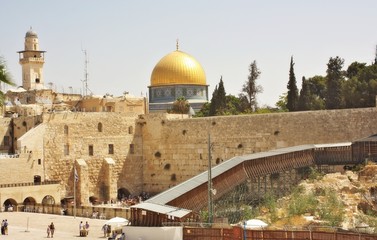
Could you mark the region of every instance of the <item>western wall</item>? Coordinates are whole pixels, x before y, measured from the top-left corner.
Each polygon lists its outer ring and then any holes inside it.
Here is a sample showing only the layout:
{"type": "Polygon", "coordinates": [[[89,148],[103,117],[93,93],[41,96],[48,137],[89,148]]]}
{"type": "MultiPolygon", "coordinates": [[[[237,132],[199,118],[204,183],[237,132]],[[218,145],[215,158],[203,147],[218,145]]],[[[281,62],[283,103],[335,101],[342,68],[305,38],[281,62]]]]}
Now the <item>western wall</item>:
{"type": "Polygon", "coordinates": [[[377,126],[374,122],[377,116],[377,108],[364,108],[360,109],[330,110],[284,113],[226,116],[203,118],[177,119],[169,119],[164,115],[151,114],[144,116],[143,134],[144,178],[144,191],[155,193],[160,192],[177,184],[199,173],[207,170],[208,164],[208,138],[210,134],[212,167],[234,156],[270,150],[278,148],[307,144],[314,144],[348,142],[363,138],[377,133],[377,126]]]}
{"type": "Polygon", "coordinates": [[[27,127],[28,131],[17,139],[17,152],[20,158],[7,160],[7,168],[2,169],[1,183],[32,182],[35,175],[40,175],[43,180],[60,181],[61,198],[73,195],[74,177],[74,165],[80,178],[77,184],[77,196],[81,204],[89,204],[89,197],[95,197],[101,201],[116,200],[119,189],[136,196],[144,191],[152,195],[163,191],[208,169],[209,141],[210,136],[212,167],[237,155],[242,155],[279,148],[307,144],[349,142],[375,134],[377,130],[377,126],[374,122],[377,116],[377,108],[331,110],[284,113],[210,117],[206,118],[190,118],[186,115],[159,113],[141,115],[109,112],[74,112],[46,113],[37,121],[27,120],[25,126],[23,117],[14,118],[12,122],[7,118],[3,118],[3,126],[1,132],[5,133],[10,131],[7,127],[7,123],[12,123],[20,131],[27,127]],[[5,170],[21,168],[25,169],[11,172],[5,170]],[[38,123],[33,129],[29,124],[38,123]]]}

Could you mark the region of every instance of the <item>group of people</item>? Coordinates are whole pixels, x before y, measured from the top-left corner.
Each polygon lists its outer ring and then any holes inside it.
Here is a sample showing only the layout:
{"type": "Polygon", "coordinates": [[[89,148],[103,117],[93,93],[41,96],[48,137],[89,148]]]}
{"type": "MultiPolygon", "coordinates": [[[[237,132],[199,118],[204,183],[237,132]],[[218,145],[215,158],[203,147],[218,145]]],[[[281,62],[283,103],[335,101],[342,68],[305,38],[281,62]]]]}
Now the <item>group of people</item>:
{"type": "Polygon", "coordinates": [[[84,224],[82,220],[79,225],[79,233],[80,237],[86,237],[88,235],[89,231],[89,224],[87,220],[85,224],[84,224]]]}
{"type": "Polygon", "coordinates": [[[1,226],[1,235],[8,235],[8,223],[7,219],[6,219],[2,221],[1,226]]]}
{"type": "Polygon", "coordinates": [[[50,235],[52,239],[53,238],[55,230],[55,227],[53,222],[51,222],[51,224],[47,226],[47,238],[50,238],[50,235]]]}
{"type": "Polygon", "coordinates": [[[124,233],[120,230],[112,230],[110,225],[106,224],[102,226],[102,228],[104,235],[105,239],[107,236],[108,240],[126,240],[126,238],[125,233],[124,233]]]}

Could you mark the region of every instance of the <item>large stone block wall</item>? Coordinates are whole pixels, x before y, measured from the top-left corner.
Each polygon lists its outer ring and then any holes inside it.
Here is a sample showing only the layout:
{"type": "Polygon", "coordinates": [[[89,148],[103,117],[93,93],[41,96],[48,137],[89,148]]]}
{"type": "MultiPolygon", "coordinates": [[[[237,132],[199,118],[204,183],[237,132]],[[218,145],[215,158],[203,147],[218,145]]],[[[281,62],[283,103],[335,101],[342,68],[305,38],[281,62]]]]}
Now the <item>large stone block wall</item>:
{"type": "Polygon", "coordinates": [[[43,176],[42,178],[44,172],[43,165],[38,163],[37,159],[34,159],[31,153],[26,154],[21,154],[19,157],[5,158],[0,159],[2,167],[0,169],[0,184],[7,184],[30,183],[34,182],[34,176],[37,175],[41,176],[43,182],[43,176]]]}
{"type": "Polygon", "coordinates": [[[331,110],[285,113],[214,117],[185,119],[169,119],[169,115],[157,114],[149,114],[144,117],[146,123],[143,127],[144,185],[144,190],[153,193],[157,193],[167,189],[208,169],[208,138],[210,134],[211,143],[212,167],[236,155],[242,155],[279,148],[306,144],[346,142],[353,141],[377,133],[377,125],[375,121],[377,114],[377,108],[365,108],[361,109],[331,110]]]}
{"type": "MultiPolygon", "coordinates": [[[[78,112],[74,113],[53,113],[44,115],[44,124],[46,124],[46,133],[44,137],[44,159],[46,166],[46,177],[50,180],[60,180],[63,187],[62,196],[73,196],[73,164],[77,159],[81,159],[86,162],[88,170],[88,181],[85,183],[81,182],[80,186],[87,189],[89,196],[93,196],[97,198],[101,201],[108,201],[117,197],[113,191],[105,193],[102,191],[104,185],[108,184],[106,180],[110,174],[105,163],[105,158],[112,158],[115,163],[111,170],[112,176],[116,184],[115,188],[125,188],[130,191],[138,193],[142,191],[142,185],[143,181],[142,177],[141,146],[141,136],[140,129],[136,123],[137,115],[120,113],[91,113],[78,112]],[[113,144],[114,148],[114,154],[109,154],[109,144],[113,144]],[[93,145],[93,156],[89,156],[89,145],[93,145]],[[134,153],[130,153],[130,144],[134,144],[134,153]],[[68,146],[69,152],[67,155],[67,150],[65,146],[68,146]]],[[[87,199],[81,199],[80,202],[87,203],[87,199]]]]}
{"type": "MultiPolygon", "coordinates": [[[[82,178],[79,187],[80,203],[86,204],[90,196],[97,197],[99,201],[108,201],[116,198],[116,191],[123,188],[136,195],[144,191],[153,194],[163,191],[208,169],[209,136],[211,140],[211,162],[214,166],[235,156],[242,155],[284,147],[306,144],[347,142],[369,136],[377,132],[377,124],[373,123],[377,116],[377,108],[358,109],[317,111],[216,117],[202,118],[189,118],[183,115],[171,115],[159,113],[143,115],[107,112],[73,112],[44,114],[42,124],[31,131],[43,132],[43,134],[26,134],[20,138],[21,146],[25,146],[38,156],[30,157],[30,152],[22,152],[20,159],[6,161],[7,167],[18,174],[4,174],[0,182],[7,183],[30,181],[33,175],[42,175],[47,180],[59,180],[61,184],[61,197],[73,196],[73,167],[79,158],[85,168],[79,170],[82,178]],[[35,165],[33,158],[42,158],[42,165],[35,165]],[[109,154],[109,143],[114,145],[114,154],[109,154]],[[89,145],[93,145],[93,156],[89,156],[89,145]],[[130,144],[133,144],[133,153],[131,153],[130,144]],[[114,164],[109,165],[109,159],[113,160],[114,164]],[[36,170],[30,171],[31,166],[36,170]]],[[[2,132],[7,133],[7,121],[4,120],[2,132]]],[[[15,119],[17,126],[23,123],[24,119],[15,119]]]]}

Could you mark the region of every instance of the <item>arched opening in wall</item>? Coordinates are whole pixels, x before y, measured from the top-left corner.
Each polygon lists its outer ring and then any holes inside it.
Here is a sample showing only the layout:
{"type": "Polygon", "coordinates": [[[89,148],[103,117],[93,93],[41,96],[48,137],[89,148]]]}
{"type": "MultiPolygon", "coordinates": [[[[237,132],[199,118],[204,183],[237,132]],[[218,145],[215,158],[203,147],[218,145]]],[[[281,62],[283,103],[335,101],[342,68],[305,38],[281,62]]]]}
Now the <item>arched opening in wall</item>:
{"type": "Polygon", "coordinates": [[[46,195],[42,200],[42,205],[54,205],[55,203],[55,199],[50,195],[46,195]]]}
{"type": "Polygon", "coordinates": [[[27,212],[35,212],[35,210],[36,200],[32,197],[28,197],[24,199],[23,203],[24,207],[24,211],[27,212]]]}
{"type": "Polygon", "coordinates": [[[60,202],[64,209],[65,209],[69,207],[73,207],[74,205],[73,206],[74,202],[74,198],[73,196],[70,196],[66,197],[62,199],[61,200],[60,202]]]}
{"type": "Polygon", "coordinates": [[[131,194],[126,188],[120,188],[119,190],[118,188],[117,195],[117,199],[121,201],[125,200],[126,199],[130,198],[131,194]]]}
{"type": "Polygon", "coordinates": [[[4,209],[1,210],[11,212],[13,211],[16,211],[17,207],[17,203],[14,199],[10,198],[6,200],[5,201],[3,207],[4,205],[4,209]]]}
{"type": "Polygon", "coordinates": [[[26,205],[35,205],[36,204],[36,200],[32,197],[28,197],[24,199],[23,204],[26,205]]]}
{"type": "Polygon", "coordinates": [[[100,203],[98,197],[94,196],[90,196],[89,198],[89,202],[93,205],[98,205],[100,203]]]}
{"type": "Polygon", "coordinates": [[[98,132],[102,132],[103,130],[103,126],[101,122],[99,123],[98,124],[98,132]]]}
{"type": "Polygon", "coordinates": [[[41,176],[37,175],[34,175],[34,184],[36,185],[40,185],[41,183],[41,176]]]}

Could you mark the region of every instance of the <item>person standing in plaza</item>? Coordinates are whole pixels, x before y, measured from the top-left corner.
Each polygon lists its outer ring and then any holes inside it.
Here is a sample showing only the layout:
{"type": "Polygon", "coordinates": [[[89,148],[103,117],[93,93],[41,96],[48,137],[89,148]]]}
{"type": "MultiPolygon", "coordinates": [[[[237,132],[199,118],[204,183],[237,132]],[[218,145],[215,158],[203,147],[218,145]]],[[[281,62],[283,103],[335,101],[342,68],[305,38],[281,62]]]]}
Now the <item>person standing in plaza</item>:
{"type": "Polygon", "coordinates": [[[8,223],[6,218],[4,224],[4,229],[5,235],[8,235],[8,223]]]}
{"type": "Polygon", "coordinates": [[[85,226],[86,231],[86,235],[88,235],[89,231],[89,224],[87,220],[85,226]]]}
{"type": "Polygon", "coordinates": [[[48,225],[47,228],[47,238],[51,237],[50,236],[50,225],[48,225]]]}
{"type": "Polygon", "coordinates": [[[2,220],[1,227],[1,235],[5,235],[5,230],[4,223],[5,225],[5,220],[2,220]]]}
{"type": "Polygon", "coordinates": [[[52,221],[50,225],[50,230],[51,238],[53,238],[55,229],[54,223],[52,221]]]}

